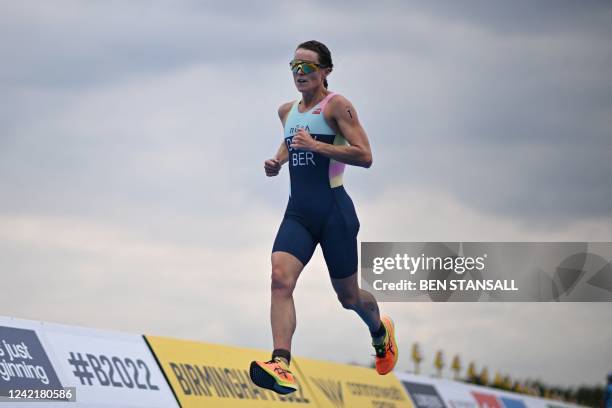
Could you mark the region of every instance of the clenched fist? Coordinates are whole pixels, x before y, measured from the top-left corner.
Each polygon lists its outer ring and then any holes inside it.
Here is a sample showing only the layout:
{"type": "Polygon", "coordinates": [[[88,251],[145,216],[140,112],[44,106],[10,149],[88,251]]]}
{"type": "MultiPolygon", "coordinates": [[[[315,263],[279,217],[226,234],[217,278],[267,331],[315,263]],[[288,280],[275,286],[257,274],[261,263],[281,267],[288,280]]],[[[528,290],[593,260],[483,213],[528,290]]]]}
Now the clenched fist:
{"type": "Polygon", "coordinates": [[[278,159],[270,159],[265,161],[264,166],[265,172],[268,177],[277,176],[282,166],[278,159]]]}

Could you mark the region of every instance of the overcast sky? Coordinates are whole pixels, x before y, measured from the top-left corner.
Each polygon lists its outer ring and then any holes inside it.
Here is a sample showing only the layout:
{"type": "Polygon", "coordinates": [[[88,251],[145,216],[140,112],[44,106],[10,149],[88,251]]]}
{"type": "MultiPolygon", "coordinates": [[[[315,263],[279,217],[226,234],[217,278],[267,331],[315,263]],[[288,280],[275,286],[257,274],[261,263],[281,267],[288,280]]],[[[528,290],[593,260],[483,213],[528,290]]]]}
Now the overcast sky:
{"type": "MultiPolygon", "coordinates": [[[[272,180],[264,176],[263,161],[275,153],[283,134],[276,112],[279,104],[299,97],[287,66],[297,43],[314,38],[330,46],[334,63],[329,88],[352,100],[371,141],[375,164],[369,169],[348,167],[344,184],[354,200],[361,222],[360,241],[612,241],[612,46],[612,3],[603,1],[314,2],[222,2],[80,1],[0,2],[0,286],[0,314],[114,330],[161,335],[267,349],[272,346],[269,325],[269,254],[288,198],[288,169],[272,180]]],[[[536,378],[554,385],[600,384],[612,366],[611,304],[480,303],[468,304],[385,303],[380,308],[395,318],[403,356],[398,369],[410,370],[409,349],[418,340],[425,356],[424,371],[432,374],[434,352],[441,347],[449,358],[455,354],[517,379],[536,378]]],[[[366,326],[337,302],[319,249],[302,275],[295,294],[298,320],[293,354],[368,365],[372,352],[366,326]]]]}

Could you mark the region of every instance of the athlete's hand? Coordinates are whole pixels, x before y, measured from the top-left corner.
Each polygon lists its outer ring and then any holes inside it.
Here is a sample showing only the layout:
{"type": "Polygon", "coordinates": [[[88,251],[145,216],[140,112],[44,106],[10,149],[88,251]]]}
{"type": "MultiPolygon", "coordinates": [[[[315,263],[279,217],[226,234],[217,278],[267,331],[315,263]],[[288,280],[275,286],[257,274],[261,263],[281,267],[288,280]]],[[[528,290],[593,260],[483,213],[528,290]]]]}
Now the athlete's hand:
{"type": "Polygon", "coordinates": [[[308,131],[303,128],[299,128],[296,135],[292,139],[290,147],[301,150],[310,151],[315,151],[319,142],[312,137],[308,131]]]}
{"type": "Polygon", "coordinates": [[[264,166],[265,171],[267,176],[270,177],[278,175],[282,165],[279,160],[275,159],[270,159],[265,161],[264,166]]]}

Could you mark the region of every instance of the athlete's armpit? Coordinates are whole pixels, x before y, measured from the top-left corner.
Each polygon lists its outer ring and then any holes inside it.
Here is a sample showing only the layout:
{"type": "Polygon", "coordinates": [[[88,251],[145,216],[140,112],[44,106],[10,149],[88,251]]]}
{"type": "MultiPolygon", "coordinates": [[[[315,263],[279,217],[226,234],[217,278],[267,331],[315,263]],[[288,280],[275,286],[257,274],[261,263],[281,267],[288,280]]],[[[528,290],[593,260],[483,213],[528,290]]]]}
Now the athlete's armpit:
{"type": "Polygon", "coordinates": [[[283,104],[278,108],[278,115],[284,127],[284,125],[289,112],[290,111],[293,104],[293,102],[287,102],[283,104]]]}

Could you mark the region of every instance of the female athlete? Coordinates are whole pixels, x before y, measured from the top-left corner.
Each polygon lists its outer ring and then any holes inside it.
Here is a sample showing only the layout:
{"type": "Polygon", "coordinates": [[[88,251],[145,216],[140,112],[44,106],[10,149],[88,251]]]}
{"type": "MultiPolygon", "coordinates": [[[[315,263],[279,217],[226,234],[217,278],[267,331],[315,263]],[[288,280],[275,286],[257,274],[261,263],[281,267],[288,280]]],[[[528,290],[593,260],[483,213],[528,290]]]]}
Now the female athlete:
{"type": "Polygon", "coordinates": [[[290,182],[290,198],[272,249],[271,320],[274,348],[270,361],[252,361],[249,374],[255,384],[284,395],[297,390],[295,378],[289,369],[291,360],[291,342],[296,326],[296,317],[292,294],[299,276],[320,243],[334,289],[343,308],[354,310],[369,328],[376,353],[376,370],[383,375],[389,373],[396,364],[398,355],[392,319],[385,316],[381,318],[376,300],[370,293],[359,288],[357,280],[358,255],[357,248],[357,235],[360,225],[351,199],[344,188],[342,176],[346,164],[369,168],[372,163],[372,156],[367,136],[359,121],[357,113],[351,102],[344,97],[327,89],[327,78],[333,67],[330,51],[325,45],[317,41],[307,41],[298,46],[290,66],[296,88],[301,94],[301,100],[288,102],[280,106],[278,113],[284,128],[284,138],[274,158],[264,161],[265,174],[270,177],[278,175],[283,164],[289,162],[290,182]]]}

